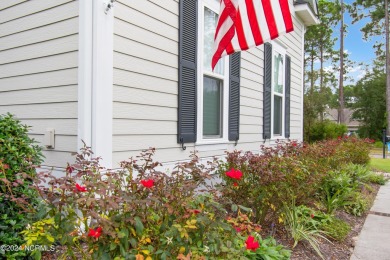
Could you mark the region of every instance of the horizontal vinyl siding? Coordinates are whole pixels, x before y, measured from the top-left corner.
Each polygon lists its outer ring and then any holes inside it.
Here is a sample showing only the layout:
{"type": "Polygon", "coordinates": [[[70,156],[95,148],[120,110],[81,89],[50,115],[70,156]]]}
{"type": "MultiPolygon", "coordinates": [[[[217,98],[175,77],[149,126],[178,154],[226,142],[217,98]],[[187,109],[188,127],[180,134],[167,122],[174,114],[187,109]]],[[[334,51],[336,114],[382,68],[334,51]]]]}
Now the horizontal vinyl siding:
{"type": "Polygon", "coordinates": [[[182,151],[177,143],[178,63],[178,2],[173,0],[159,1],[144,1],[118,0],[115,5],[114,34],[114,84],[113,97],[114,107],[113,138],[114,164],[132,156],[138,155],[141,150],[151,147],[157,148],[156,159],[163,162],[188,159],[192,148],[188,147],[187,151],[182,151]]]}
{"type": "MultiPolygon", "coordinates": [[[[177,141],[178,55],[178,9],[179,1],[175,0],[160,1],[156,0],[135,1],[129,0],[118,0],[115,5],[114,34],[114,57],[113,152],[113,161],[117,163],[128,158],[139,154],[140,150],[152,147],[157,148],[155,159],[161,162],[172,162],[188,159],[192,151],[198,150],[199,157],[223,156],[225,151],[236,149],[258,151],[263,143],[262,137],[263,111],[263,46],[258,47],[242,53],[241,57],[240,138],[237,147],[231,142],[227,144],[206,145],[184,144],[187,148],[184,152],[177,141]]],[[[292,137],[297,138],[301,136],[301,75],[302,69],[301,60],[301,30],[299,24],[294,33],[280,40],[288,49],[288,53],[292,58],[292,88],[291,93],[293,101],[291,105],[292,117],[292,137]]],[[[300,23],[294,18],[294,23],[300,23]]]]}
{"type": "Polygon", "coordinates": [[[40,143],[43,141],[46,128],[55,128],[55,150],[44,150],[45,160],[44,166],[66,167],[66,163],[74,160],[70,153],[77,151],[77,87],[78,81],[77,77],[78,57],[78,1],[72,0],[54,0],[14,1],[3,0],[0,4],[0,114],[10,113],[15,115],[25,124],[31,126],[29,135],[40,143]]]}
{"type": "Polygon", "coordinates": [[[302,42],[303,26],[299,19],[293,15],[294,28],[293,32],[286,35],[280,39],[282,44],[288,47],[287,51],[289,56],[291,57],[291,106],[290,127],[291,139],[295,139],[302,140],[303,132],[303,116],[302,105],[303,101],[302,99],[303,83],[302,79],[303,75],[302,60],[302,47],[303,43],[302,42]]]}

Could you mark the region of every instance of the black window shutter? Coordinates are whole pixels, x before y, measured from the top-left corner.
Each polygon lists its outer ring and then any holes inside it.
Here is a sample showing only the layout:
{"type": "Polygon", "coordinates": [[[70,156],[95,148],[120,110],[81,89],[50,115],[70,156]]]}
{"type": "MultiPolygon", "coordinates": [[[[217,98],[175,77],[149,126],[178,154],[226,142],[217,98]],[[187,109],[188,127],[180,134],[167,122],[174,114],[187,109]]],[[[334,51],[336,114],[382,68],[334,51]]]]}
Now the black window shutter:
{"type": "Polygon", "coordinates": [[[272,94],[271,96],[272,86],[272,45],[269,43],[265,43],[264,46],[264,80],[263,85],[264,83],[263,100],[263,139],[270,139],[271,137],[271,100],[272,94]]]}
{"type": "Polygon", "coordinates": [[[230,141],[237,141],[239,138],[239,128],[240,106],[240,62],[241,58],[240,51],[230,55],[229,64],[229,73],[230,71],[229,80],[229,130],[228,137],[230,141]]]}
{"type": "Polygon", "coordinates": [[[196,142],[197,128],[197,93],[196,89],[197,83],[197,7],[197,0],[180,0],[179,13],[180,11],[179,26],[179,77],[178,106],[178,143],[183,143],[196,142]]]}
{"type": "Polygon", "coordinates": [[[291,58],[288,56],[286,56],[285,78],[285,137],[288,138],[290,137],[290,103],[291,75],[291,58]]]}

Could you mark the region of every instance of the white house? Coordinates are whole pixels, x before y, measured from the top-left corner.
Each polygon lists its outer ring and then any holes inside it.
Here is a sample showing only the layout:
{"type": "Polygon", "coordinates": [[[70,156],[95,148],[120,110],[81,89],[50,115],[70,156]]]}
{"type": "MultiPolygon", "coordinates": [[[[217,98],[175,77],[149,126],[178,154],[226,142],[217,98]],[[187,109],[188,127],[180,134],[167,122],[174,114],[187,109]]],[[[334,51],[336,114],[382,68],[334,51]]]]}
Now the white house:
{"type": "Polygon", "coordinates": [[[72,154],[82,146],[81,140],[92,146],[95,153],[103,158],[105,166],[115,168],[119,162],[139,153],[143,148],[157,147],[156,160],[167,163],[188,159],[191,152],[197,150],[202,157],[223,155],[225,151],[234,149],[258,151],[261,144],[272,145],[278,139],[302,139],[303,127],[303,83],[304,35],[306,27],[318,23],[316,16],[316,0],[298,1],[289,0],[295,30],[271,42],[242,53],[225,57],[213,73],[210,69],[211,50],[215,23],[219,9],[219,0],[117,0],[113,4],[108,0],[0,0],[0,115],[9,112],[14,114],[26,124],[31,126],[31,136],[46,146],[44,153],[46,159],[44,165],[61,168],[66,166],[66,162],[73,162],[72,154]]]}

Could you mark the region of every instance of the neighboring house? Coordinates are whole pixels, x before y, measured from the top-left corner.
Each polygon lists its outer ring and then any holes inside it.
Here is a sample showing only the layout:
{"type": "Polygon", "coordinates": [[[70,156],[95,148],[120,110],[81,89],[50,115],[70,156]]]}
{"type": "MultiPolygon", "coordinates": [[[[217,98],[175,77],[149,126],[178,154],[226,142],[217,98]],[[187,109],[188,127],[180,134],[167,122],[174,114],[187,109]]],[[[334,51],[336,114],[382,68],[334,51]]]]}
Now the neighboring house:
{"type": "Polygon", "coordinates": [[[213,73],[210,69],[210,61],[215,23],[219,9],[219,0],[117,0],[112,8],[107,7],[108,0],[0,0],[0,115],[9,112],[14,114],[26,124],[32,126],[31,136],[48,147],[44,151],[46,166],[63,167],[74,159],[71,153],[78,151],[84,141],[93,148],[95,154],[102,156],[107,167],[117,167],[119,162],[137,154],[144,148],[157,147],[156,160],[167,163],[188,159],[191,153],[196,150],[202,158],[223,155],[225,151],[234,149],[259,151],[261,144],[272,145],[278,139],[302,139],[303,127],[303,84],[304,34],[307,26],[318,23],[316,16],[316,1],[289,1],[295,30],[265,45],[225,58],[213,73]]]}
{"type": "MultiPolygon", "coordinates": [[[[348,132],[351,133],[356,133],[360,125],[360,122],[352,119],[352,115],[354,111],[350,109],[344,109],[344,113],[345,123],[347,127],[348,132]]],[[[326,109],[325,113],[324,114],[324,119],[327,119],[333,122],[338,122],[338,110],[336,109],[326,109]]]]}

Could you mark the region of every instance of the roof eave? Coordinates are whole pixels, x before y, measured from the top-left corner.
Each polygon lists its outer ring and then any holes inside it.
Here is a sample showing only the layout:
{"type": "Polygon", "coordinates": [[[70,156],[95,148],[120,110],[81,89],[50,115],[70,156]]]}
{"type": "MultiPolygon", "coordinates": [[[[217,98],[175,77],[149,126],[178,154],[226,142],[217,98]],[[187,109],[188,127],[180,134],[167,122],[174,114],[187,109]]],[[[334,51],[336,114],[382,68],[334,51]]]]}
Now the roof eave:
{"type": "Polygon", "coordinates": [[[296,3],[294,5],[295,12],[299,18],[303,21],[304,25],[307,26],[316,25],[320,23],[320,21],[313,11],[309,4],[305,2],[304,3],[300,2],[296,3]]]}

